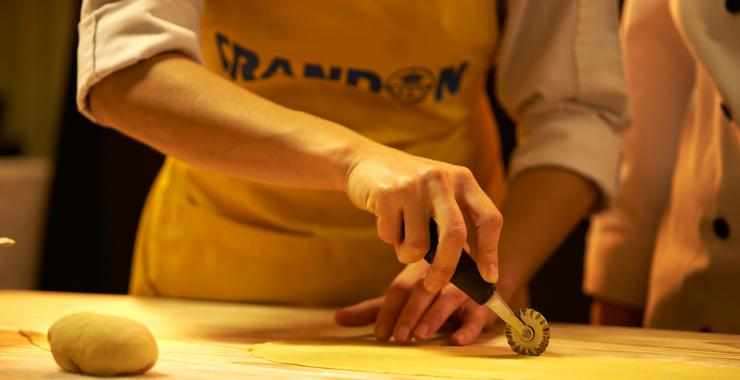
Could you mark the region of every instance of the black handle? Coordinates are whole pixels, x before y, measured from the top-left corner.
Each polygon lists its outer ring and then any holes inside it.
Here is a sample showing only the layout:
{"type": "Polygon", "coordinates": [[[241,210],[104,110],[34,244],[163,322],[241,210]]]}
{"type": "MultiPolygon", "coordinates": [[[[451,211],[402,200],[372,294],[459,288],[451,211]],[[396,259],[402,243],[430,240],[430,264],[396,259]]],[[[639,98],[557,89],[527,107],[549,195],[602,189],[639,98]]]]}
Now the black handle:
{"type": "MultiPolygon", "coordinates": [[[[480,274],[478,270],[475,262],[469,254],[463,250],[459,261],[455,271],[450,281],[455,285],[472,299],[481,305],[485,304],[493,295],[496,289],[495,285],[485,281],[480,274]]],[[[438,243],[439,242],[436,222],[430,218],[430,228],[431,246],[429,251],[425,256],[425,260],[431,264],[435,256],[438,243]]]]}

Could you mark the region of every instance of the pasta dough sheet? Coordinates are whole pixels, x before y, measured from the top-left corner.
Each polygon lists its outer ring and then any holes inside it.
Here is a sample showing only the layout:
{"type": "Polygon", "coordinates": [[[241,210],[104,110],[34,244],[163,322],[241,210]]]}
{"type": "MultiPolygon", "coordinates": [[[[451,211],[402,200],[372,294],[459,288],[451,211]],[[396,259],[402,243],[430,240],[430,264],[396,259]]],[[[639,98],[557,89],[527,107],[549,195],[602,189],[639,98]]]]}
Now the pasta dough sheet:
{"type": "Polygon", "coordinates": [[[514,353],[490,349],[444,346],[388,346],[353,344],[311,344],[266,343],[250,346],[249,351],[253,355],[273,362],[323,368],[395,374],[480,379],[590,379],[628,379],[632,378],[647,379],[740,379],[740,367],[717,367],[686,363],[651,360],[592,357],[560,356],[546,353],[540,357],[519,356],[514,353]]]}

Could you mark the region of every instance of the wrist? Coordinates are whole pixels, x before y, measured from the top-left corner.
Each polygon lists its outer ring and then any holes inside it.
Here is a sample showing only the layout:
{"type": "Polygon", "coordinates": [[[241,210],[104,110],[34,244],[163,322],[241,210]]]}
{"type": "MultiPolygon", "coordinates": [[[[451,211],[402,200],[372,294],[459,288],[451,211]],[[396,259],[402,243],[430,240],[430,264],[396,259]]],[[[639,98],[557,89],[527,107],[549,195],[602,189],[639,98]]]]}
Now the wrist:
{"type": "Polygon", "coordinates": [[[400,152],[390,147],[385,146],[367,138],[361,136],[360,140],[338,150],[335,156],[338,163],[339,170],[337,180],[337,190],[343,191],[349,195],[353,190],[352,183],[362,170],[367,170],[368,167],[377,166],[369,170],[373,172],[381,171],[385,168],[378,158],[379,157],[386,161],[395,154],[400,152]]]}

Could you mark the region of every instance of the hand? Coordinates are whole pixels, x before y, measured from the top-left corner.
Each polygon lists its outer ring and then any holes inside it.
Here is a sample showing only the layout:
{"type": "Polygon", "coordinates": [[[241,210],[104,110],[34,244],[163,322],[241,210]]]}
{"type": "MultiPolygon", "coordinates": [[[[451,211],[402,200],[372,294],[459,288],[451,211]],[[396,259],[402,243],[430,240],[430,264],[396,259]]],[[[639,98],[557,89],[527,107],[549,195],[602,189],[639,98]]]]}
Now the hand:
{"type": "Polygon", "coordinates": [[[421,260],[430,248],[429,219],[433,218],[438,226],[439,243],[434,261],[423,279],[423,286],[432,294],[439,293],[452,277],[467,237],[467,231],[462,211],[466,212],[476,230],[476,258],[478,270],[486,281],[494,283],[498,280],[498,266],[497,247],[503,220],[501,214],[467,168],[414,156],[386,147],[379,147],[372,152],[358,155],[348,171],[346,187],[349,197],[357,207],[368,210],[376,215],[378,234],[383,241],[394,244],[398,259],[406,265],[421,260]]]}
{"type": "Polygon", "coordinates": [[[488,307],[479,305],[453,285],[449,283],[437,292],[429,292],[423,285],[424,276],[430,266],[424,260],[407,266],[392,283],[386,295],[359,303],[339,310],[334,316],[337,323],[344,326],[361,326],[375,322],[375,337],[381,341],[388,341],[392,335],[397,342],[404,344],[409,343],[412,337],[419,341],[427,341],[450,317],[460,323],[460,327],[454,332],[451,338],[453,345],[466,345],[474,342],[484,328],[492,325],[497,317],[488,307]]]}

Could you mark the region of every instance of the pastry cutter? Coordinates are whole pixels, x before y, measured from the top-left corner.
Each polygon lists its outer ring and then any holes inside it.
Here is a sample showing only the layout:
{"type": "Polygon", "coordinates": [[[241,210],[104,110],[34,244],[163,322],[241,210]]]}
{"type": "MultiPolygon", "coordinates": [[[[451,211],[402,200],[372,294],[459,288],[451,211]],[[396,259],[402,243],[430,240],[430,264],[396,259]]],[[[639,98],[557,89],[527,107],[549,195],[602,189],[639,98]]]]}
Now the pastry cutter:
{"type": "MultiPolygon", "coordinates": [[[[523,308],[515,312],[511,310],[495,291],[497,286],[484,280],[478,270],[475,262],[464,249],[455,271],[450,281],[471,298],[480,305],[486,305],[507,324],[506,333],[508,343],[514,352],[520,355],[538,356],[544,352],[549,344],[550,334],[549,325],[540,312],[527,308],[523,308]]],[[[425,260],[431,264],[434,259],[438,243],[437,223],[431,219],[430,224],[431,245],[430,250],[425,256],[425,260]]]]}

